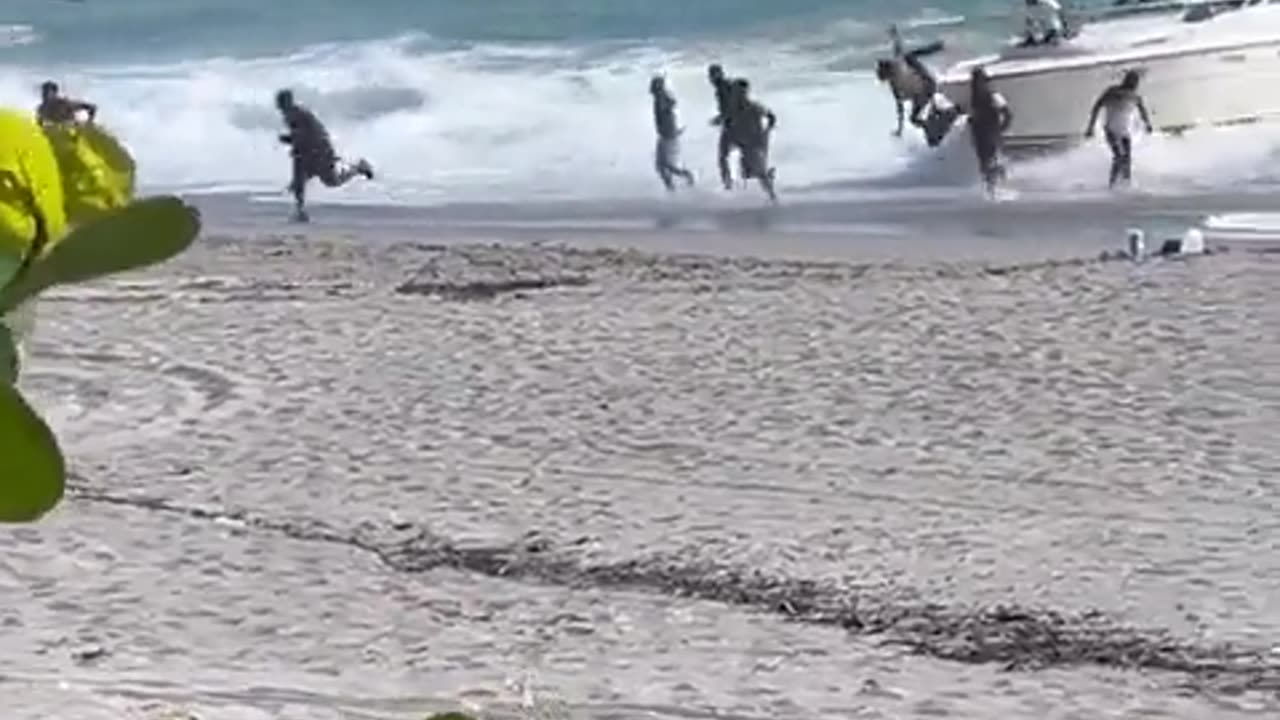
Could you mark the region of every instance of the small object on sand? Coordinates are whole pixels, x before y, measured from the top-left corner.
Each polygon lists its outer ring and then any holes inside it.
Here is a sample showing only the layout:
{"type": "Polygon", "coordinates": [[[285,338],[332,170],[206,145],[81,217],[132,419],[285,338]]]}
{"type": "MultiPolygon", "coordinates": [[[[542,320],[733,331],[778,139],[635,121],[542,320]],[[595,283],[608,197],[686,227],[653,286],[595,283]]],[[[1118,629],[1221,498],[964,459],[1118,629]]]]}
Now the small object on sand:
{"type": "Polygon", "coordinates": [[[1174,256],[1206,255],[1203,234],[1199,229],[1193,227],[1188,229],[1181,238],[1172,238],[1165,240],[1161,247],[1160,254],[1165,257],[1174,256]]]}
{"type": "Polygon", "coordinates": [[[92,645],[77,650],[72,653],[72,658],[75,662],[83,664],[92,662],[108,655],[108,650],[98,645],[92,645]]]}
{"type": "Polygon", "coordinates": [[[1185,232],[1182,240],[1181,249],[1181,254],[1185,255],[1198,254],[1204,254],[1206,251],[1204,240],[1203,232],[1197,228],[1192,227],[1185,232]]]}

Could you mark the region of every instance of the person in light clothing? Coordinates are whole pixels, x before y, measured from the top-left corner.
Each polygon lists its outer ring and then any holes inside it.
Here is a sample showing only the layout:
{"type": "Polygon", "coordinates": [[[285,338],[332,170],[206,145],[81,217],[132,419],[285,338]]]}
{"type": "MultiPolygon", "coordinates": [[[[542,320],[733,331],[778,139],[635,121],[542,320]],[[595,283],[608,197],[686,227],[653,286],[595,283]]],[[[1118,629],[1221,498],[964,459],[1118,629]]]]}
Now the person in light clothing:
{"type": "Polygon", "coordinates": [[[1085,136],[1093,136],[1099,113],[1105,110],[1106,116],[1104,123],[1106,141],[1112,153],[1109,186],[1114,188],[1119,181],[1130,182],[1132,173],[1132,133],[1136,121],[1140,118],[1147,132],[1151,133],[1153,129],[1148,111],[1138,89],[1141,75],[1135,70],[1128,70],[1121,82],[1105,89],[1093,106],[1085,136]]]}
{"type": "Polygon", "coordinates": [[[657,141],[655,152],[655,168],[666,189],[670,192],[675,190],[674,177],[680,177],[691,187],[694,183],[694,178],[691,172],[679,165],[679,137],[684,130],[678,126],[675,112],[676,101],[667,88],[664,79],[660,76],[654,76],[650,83],[650,92],[653,98],[653,111],[657,141]]]}
{"type": "Polygon", "coordinates": [[[1062,8],[1058,0],[1024,0],[1025,6],[1025,32],[1024,45],[1029,46],[1055,43],[1066,36],[1066,25],[1063,18],[1062,8]]]}

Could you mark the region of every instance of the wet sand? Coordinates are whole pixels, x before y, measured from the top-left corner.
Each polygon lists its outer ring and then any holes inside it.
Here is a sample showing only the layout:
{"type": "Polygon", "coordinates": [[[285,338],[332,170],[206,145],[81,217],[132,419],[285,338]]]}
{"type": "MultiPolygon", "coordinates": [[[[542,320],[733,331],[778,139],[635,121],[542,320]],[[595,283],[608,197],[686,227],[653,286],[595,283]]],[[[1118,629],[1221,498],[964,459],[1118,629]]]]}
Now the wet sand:
{"type": "Polygon", "coordinates": [[[1186,262],[1098,262],[1115,222],[1054,223],[1034,240],[1007,214],[965,218],[948,238],[911,239],[900,223],[879,232],[819,231],[728,235],[721,229],[533,226],[517,231],[422,222],[332,222],[300,231],[216,213],[200,246],[167,267],[57,294],[45,303],[25,385],[59,431],[78,476],[70,500],[42,526],[0,532],[0,685],[15,704],[8,717],[136,718],[186,710],[202,718],[409,718],[465,700],[519,718],[522,678],[534,677],[538,709],[584,717],[887,718],[1222,718],[1275,715],[1280,687],[1277,495],[1280,337],[1272,295],[1280,258],[1236,252],[1186,262]]]}

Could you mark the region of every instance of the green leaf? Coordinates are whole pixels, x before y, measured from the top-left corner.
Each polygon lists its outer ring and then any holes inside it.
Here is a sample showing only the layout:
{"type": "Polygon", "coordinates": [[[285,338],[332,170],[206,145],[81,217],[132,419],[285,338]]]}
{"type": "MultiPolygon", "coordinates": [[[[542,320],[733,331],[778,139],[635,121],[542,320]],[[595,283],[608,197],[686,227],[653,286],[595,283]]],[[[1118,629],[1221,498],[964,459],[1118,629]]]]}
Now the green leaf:
{"type": "Polygon", "coordinates": [[[13,386],[17,381],[19,370],[19,364],[17,344],[8,326],[0,320],[0,383],[13,386]]]}
{"type": "Polygon", "coordinates": [[[14,277],[21,264],[21,258],[11,256],[0,250],[0,288],[6,287],[14,277]]]}
{"type": "Polygon", "coordinates": [[[65,462],[52,432],[30,407],[14,387],[0,383],[0,523],[25,523],[37,520],[54,508],[63,496],[65,481],[65,462]]]}
{"type": "Polygon", "coordinates": [[[141,268],[168,260],[188,248],[200,230],[199,212],[172,195],[144,199],[78,227],[56,243],[22,277],[0,292],[0,310],[12,308],[52,285],[78,283],[107,275],[141,268]]]}

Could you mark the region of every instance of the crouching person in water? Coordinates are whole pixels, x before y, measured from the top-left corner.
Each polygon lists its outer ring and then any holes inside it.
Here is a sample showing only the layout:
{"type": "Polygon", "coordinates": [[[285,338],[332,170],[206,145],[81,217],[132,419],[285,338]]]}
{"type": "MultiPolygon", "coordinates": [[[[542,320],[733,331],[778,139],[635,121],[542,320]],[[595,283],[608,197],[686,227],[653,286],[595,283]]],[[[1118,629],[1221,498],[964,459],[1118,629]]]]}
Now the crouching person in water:
{"type": "Polygon", "coordinates": [[[678,127],[675,111],[676,101],[666,87],[662,77],[652,77],[650,84],[650,92],[653,98],[653,110],[657,141],[655,152],[655,168],[666,189],[670,192],[675,190],[674,177],[680,177],[691,187],[694,183],[694,178],[691,172],[679,165],[679,137],[684,130],[678,127]]]}
{"type": "Polygon", "coordinates": [[[276,104],[288,128],[288,133],[279,136],[281,142],[291,146],[292,166],[292,179],[289,187],[295,198],[296,206],[295,219],[303,223],[309,219],[305,209],[305,187],[310,178],[317,178],[327,187],[337,187],[343,185],[358,175],[362,175],[367,179],[373,179],[373,170],[367,160],[361,159],[353,165],[338,168],[339,162],[326,129],[311,111],[296,102],[291,90],[280,90],[276,96],[276,104]]]}
{"type": "Polygon", "coordinates": [[[777,123],[777,117],[771,110],[750,98],[748,80],[736,79],[733,84],[731,133],[733,142],[741,152],[741,167],[744,179],[756,178],[773,203],[777,201],[774,185],[775,169],[769,165],[769,146],[770,136],[777,123]]]}
{"type": "Polygon", "coordinates": [[[1138,92],[1140,76],[1136,70],[1128,70],[1121,82],[1105,89],[1093,106],[1085,136],[1093,136],[1099,113],[1105,110],[1104,133],[1112,154],[1112,160],[1108,185],[1114,188],[1120,180],[1129,183],[1132,178],[1132,132],[1136,119],[1140,117],[1148,133],[1154,132],[1149,114],[1142,98],[1138,92]]]}
{"type": "Polygon", "coordinates": [[[968,123],[981,174],[988,194],[994,193],[996,186],[1006,178],[1006,172],[1002,161],[1003,135],[1012,122],[1012,114],[1005,99],[992,89],[989,77],[983,67],[973,68],[971,75],[971,98],[968,116],[968,123]]]}

